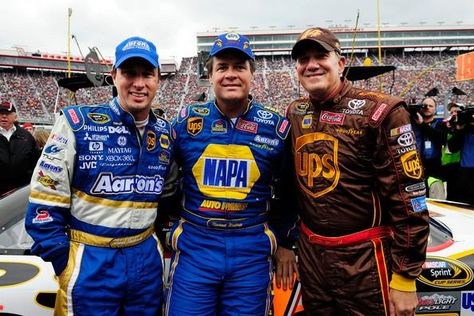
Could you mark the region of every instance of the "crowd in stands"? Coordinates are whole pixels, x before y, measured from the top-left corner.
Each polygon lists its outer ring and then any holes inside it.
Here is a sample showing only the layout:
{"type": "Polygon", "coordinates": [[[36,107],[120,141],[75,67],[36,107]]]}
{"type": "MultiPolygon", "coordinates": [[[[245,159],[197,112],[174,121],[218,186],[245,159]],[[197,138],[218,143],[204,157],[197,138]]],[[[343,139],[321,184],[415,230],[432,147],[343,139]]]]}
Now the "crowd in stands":
{"type": "MultiPolygon", "coordinates": [[[[388,54],[382,57],[382,65],[393,65],[397,67],[396,72],[354,83],[354,85],[379,91],[381,79],[384,92],[401,96],[408,102],[420,102],[423,96],[435,86],[438,90],[438,103],[445,104],[453,100],[459,103],[474,105],[474,85],[473,81],[455,82],[456,67],[455,60],[456,52],[430,53],[411,52],[402,54],[388,54]],[[466,96],[451,96],[449,92],[454,86],[469,94],[466,96]]],[[[70,102],[67,90],[58,86],[57,81],[66,74],[41,71],[18,71],[10,69],[0,69],[0,98],[12,102],[18,109],[19,120],[40,123],[52,123],[56,103],[59,110],[70,102]]],[[[294,73],[294,63],[289,56],[264,56],[256,59],[257,68],[251,92],[259,102],[284,112],[289,101],[303,94],[294,73]]],[[[197,57],[189,57],[182,60],[179,70],[176,74],[167,75],[162,78],[159,90],[154,101],[164,110],[168,118],[174,117],[180,106],[196,102],[204,93],[208,96],[209,88],[198,78],[197,67],[197,57]]],[[[112,89],[108,87],[79,89],[75,96],[77,104],[91,104],[109,102],[112,89]]],[[[364,54],[353,57],[353,66],[361,66],[367,58],[364,54]]],[[[379,65],[378,57],[370,55],[372,65],[379,65]]]]}

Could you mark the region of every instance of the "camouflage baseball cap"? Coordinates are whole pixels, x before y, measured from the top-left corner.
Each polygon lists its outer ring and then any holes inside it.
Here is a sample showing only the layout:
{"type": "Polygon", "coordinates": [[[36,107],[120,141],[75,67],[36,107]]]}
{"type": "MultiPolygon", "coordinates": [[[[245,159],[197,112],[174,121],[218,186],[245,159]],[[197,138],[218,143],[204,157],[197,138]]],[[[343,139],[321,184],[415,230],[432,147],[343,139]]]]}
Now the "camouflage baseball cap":
{"type": "Polygon", "coordinates": [[[296,60],[298,56],[300,56],[304,49],[308,46],[304,45],[311,42],[315,42],[321,46],[324,50],[329,51],[335,51],[341,53],[340,47],[340,43],[334,33],[329,30],[324,28],[317,27],[307,29],[298,36],[297,41],[293,47],[291,54],[292,58],[296,60]]]}

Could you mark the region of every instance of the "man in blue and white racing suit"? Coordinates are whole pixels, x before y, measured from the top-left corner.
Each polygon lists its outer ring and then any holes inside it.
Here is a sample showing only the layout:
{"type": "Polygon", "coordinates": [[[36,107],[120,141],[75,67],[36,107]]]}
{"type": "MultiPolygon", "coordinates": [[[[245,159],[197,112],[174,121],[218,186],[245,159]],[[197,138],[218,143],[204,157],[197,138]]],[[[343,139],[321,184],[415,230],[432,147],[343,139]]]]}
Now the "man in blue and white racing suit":
{"type": "Polygon", "coordinates": [[[153,232],[158,203],[169,168],[173,143],[169,123],[153,114],[149,108],[159,85],[159,60],[154,44],[140,37],[131,37],[119,44],[116,49],[116,61],[111,74],[119,95],[108,104],[73,106],[64,108],[53,129],[32,177],[30,200],[25,221],[27,230],[34,240],[32,252],[51,262],[59,279],[59,288],[54,315],[159,315],[162,305],[162,282],[163,262],[161,247],[153,232]]]}
{"type": "Polygon", "coordinates": [[[283,156],[284,142],[289,130],[288,121],[276,112],[266,108],[249,97],[250,84],[255,69],[254,56],[247,37],[234,33],[227,33],[219,36],[214,43],[206,66],[216,99],[206,104],[186,106],[181,109],[173,126],[175,137],[175,158],[182,171],[183,209],[180,214],[180,219],[173,227],[168,241],[174,251],[172,259],[165,304],[165,315],[262,315],[267,315],[271,303],[270,282],[272,274],[272,256],[277,249],[277,239],[272,228],[268,225],[270,199],[272,195],[271,184],[283,156]]]}

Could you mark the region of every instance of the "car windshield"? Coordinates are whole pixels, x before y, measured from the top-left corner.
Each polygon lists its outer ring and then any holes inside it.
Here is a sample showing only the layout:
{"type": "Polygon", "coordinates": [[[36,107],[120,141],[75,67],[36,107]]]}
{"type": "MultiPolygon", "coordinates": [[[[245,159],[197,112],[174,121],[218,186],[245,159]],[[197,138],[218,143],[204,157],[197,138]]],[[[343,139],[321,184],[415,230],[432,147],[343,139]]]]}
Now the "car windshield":
{"type": "Polygon", "coordinates": [[[428,243],[428,251],[432,251],[444,249],[453,243],[453,235],[450,229],[445,225],[434,218],[430,218],[430,233],[428,243]]]}

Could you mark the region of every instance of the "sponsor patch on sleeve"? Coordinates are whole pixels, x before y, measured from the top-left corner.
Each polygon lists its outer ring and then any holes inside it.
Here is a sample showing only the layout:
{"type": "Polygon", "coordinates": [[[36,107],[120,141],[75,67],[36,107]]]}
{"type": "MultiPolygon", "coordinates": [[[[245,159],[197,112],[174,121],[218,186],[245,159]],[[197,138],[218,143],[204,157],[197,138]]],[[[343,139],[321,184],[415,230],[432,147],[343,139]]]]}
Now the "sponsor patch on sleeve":
{"type": "Polygon", "coordinates": [[[414,212],[420,212],[426,209],[427,208],[425,195],[421,197],[414,198],[410,200],[414,212]]]}

